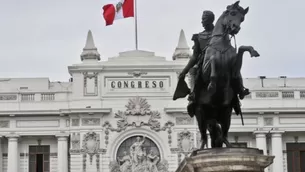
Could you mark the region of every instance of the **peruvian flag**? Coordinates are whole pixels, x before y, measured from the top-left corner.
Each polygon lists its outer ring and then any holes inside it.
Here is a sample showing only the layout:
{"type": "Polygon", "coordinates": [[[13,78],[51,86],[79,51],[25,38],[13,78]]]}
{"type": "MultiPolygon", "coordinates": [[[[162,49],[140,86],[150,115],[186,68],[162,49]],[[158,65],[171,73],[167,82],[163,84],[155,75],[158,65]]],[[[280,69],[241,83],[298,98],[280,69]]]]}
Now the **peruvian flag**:
{"type": "Polygon", "coordinates": [[[113,24],[114,20],[131,17],[134,17],[134,0],[107,0],[108,3],[107,4],[103,6],[103,16],[105,20],[106,24],[106,26],[111,25],[113,24]]]}

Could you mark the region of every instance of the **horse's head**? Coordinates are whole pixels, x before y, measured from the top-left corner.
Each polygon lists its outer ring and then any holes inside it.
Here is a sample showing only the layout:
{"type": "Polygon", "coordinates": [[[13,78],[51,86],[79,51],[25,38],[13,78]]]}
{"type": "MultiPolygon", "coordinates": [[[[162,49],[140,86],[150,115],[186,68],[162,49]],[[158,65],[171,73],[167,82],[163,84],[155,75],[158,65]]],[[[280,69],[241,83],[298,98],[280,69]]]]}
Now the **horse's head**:
{"type": "Polygon", "coordinates": [[[223,15],[224,15],[223,26],[224,24],[225,29],[229,34],[234,35],[238,33],[241,27],[241,24],[244,20],[246,14],[248,13],[249,7],[248,7],[245,9],[244,9],[240,6],[239,5],[239,1],[238,1],[233,4],[228,6],[227,5],[227,10],[225,11],[223,15]]]}

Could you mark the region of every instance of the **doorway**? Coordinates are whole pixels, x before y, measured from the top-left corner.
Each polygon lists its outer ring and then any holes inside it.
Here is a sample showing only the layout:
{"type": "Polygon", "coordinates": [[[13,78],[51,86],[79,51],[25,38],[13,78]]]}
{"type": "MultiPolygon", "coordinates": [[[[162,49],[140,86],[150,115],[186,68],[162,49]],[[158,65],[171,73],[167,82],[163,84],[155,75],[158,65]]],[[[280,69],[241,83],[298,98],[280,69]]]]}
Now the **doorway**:
{"type": "Polygon", "coordinates": [[[305,172],[305,143],[288,143],[286,144],[287,150],[287,156],[288,172],[305,172]]]}
{"type": "Polygon", "coordinates": [[[29,172],[49,172],[50,170],[50,146],[48,145],[40,145],[38,146],[29,146],[29,172]]]}

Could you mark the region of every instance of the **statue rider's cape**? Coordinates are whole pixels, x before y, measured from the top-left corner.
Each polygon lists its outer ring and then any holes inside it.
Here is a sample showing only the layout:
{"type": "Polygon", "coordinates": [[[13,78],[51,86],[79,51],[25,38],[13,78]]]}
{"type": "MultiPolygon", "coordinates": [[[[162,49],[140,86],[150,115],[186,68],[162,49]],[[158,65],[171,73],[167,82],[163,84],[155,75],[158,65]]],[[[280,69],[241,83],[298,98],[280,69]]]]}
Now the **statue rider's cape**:
{"type": "Polygon", "coordinates": [[[189,93],[190,95],[190,90],[187,85],[187,84],[184,79],[185,78],[179,78],[176,89],[173,96],[173,100],[177,100],[177,99],[186,97],[189,93]]]}

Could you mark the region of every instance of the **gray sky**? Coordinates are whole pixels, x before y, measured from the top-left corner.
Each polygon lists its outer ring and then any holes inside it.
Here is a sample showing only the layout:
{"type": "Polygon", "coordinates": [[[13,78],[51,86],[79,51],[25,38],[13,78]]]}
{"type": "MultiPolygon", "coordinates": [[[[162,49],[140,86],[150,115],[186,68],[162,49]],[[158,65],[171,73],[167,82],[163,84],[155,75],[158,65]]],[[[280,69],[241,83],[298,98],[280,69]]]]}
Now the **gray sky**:
{"type": "MultiPolygon", "coordinates": [[[[67,81],[69,77],[67,66],[80,62],[80,55],[84,46],[88,29],[92,30],[96,45],[103,59],[114,56],[123,51],[134,49],[134,23],[133,18],[116,21],[112,26],[105,27],[104,19],[101,15],[103,0],[0,0],[0,20],[1,26],[0,31],[0,77],[49,77],[52,81],[56,80],[67,81]]],[[[241,31],[237,36],[237,45],[253,45],[262,56],[257,59],[252,59],[246,54],[242,71],[244,77],[255,77],[262,75],[277,77],[283,75],[290,77],[305,77],[304,57],[305,51],[305,24],[304,20],[305,12],[305,0],[241,0],[240,6],[250,7],[241,31]]],[[[184,29],[190,48],[192,44],[190,39],[192,34],[202,31],[200,20],[202,11],[206,9],[214,11],[217,18],[225,9],[227,5],[236,2],[231,0],[138,0],[139,49],[154,51],[156,55],[163,56],[170,60],[177,43],[180,29],[184,29]]]]}

